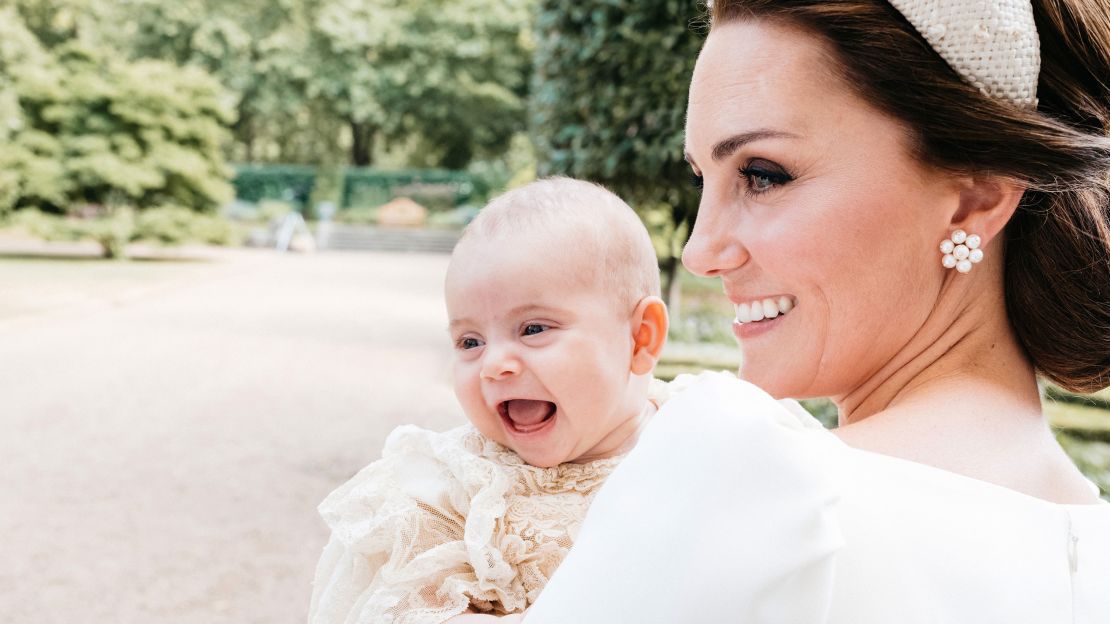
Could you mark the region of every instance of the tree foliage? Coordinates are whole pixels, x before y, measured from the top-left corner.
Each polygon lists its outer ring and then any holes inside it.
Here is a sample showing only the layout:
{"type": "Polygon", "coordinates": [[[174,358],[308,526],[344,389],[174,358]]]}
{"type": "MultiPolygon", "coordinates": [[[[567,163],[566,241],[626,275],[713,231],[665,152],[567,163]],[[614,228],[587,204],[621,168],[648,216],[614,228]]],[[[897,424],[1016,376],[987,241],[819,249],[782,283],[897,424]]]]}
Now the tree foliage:
{"type": "Polygon", "coordinates": [[[499,156],[526,126],[524,106],[531,63],[531,26],[535,0],[424,0],[414,3],[397,0],[124,0],[106,4],[93,0],[10,0],[22,25],[49,51],[78,39],[97,48],[110,48],[132,61],[156,58],[181,67],[199,67],[215,77],[232,96],[236,118],[232,125],[233,142],[226,151],[230,158],[249,162],[332,163],[368,164],[385,149],[399,149],[410,166],[462,168],[475,159],[499,156]]]}
{"type": "Polygon", "coordinates": [[[221,85],[200,69],[184,69],[159,61],[130,62],[92,37],[47,38],[54,45],[46,47],[10,8],[0,13],[0,35],[7,44],[0,48],[0,109],[8,121],[4,128],[3,175],[0,179],[0,210],[32,205],[58,213],[86,204],[143,208],[173,203],[204,211],[232,198],[222,148],[227,139],[226,125],[234,120],[221,85]]]}
{"type": "Polygon", "coordinates": [[[53,59],[36,38],[23,24],[12,8],[0,9],[0,142],[4,147],[0,152],[0,217],[20,203],[45,203],[59,205],[65,202],[67,182],[59,155],[59,145],[52,137],[28,125],[20,100],[20,89],[30,86],[46,90],[54,76],[53,59]]]}
{"type": "Polygon", "coordinates": [[[587,0],[571,3],[554,0],[542,0],[536,24],[537,42],[530,125],[541,175],[562,174],[601,182],[633,203],[644,215],[655,236],[665,272],[673,277],[698,200],[683,155],[686,96],[694,62],[703,38],[698,25],[702,18],[698,3],[678,0],[587,0]]]}
{"type": "Polygon", "coordinates": [[[137,59],[160,59],[185,67],[198,67],[216,77],[234,99],[236,120],[232,127],[235,142],[230,156],[242,161],[271,160],[290,162],[318,162],[331,151],[338,133],[336,123],[321,123],[321,116],[306,97],[306,83],[312,71],[303,58],[308,34],[305,2],[298,0],[226,0],[130,0],[117,6],[118,20],[126,25],[124,46],[131,57],[137,59]]]}
{"type": "Polygon", "coordinates": [[[307,91],[350,127],[352,147],[351,162],[356,165],[369,165],[375,141],[418,138],[422,164],[460,169],[477,155],[487,155],[505,149],[514,133],[525,128],[524,106],[530,62],[528,35],[532,3],[528,0],[426,0],[416,3],[399,0],[323,0],[313,12],[306,61],[312,69],[307,91]]]}
{"type": "Polygon", "coordinates": [[[473,159],[504,150],[513,135],[525,129],[524,105],[530,62],[529,40],[532,0],[333,0],[129,0],[118,8],[133,58],[159,58],[184,66],[198,66],[213,74],[236,98],[235,157],[243,160],[297,163],[331,163],[341,159],[358,166],[369,165],[383,145],[406,145],[414,156],[408,165],[462,168],[473,159]],[[345,159],[335,147],[346,145],[345,159]]]}

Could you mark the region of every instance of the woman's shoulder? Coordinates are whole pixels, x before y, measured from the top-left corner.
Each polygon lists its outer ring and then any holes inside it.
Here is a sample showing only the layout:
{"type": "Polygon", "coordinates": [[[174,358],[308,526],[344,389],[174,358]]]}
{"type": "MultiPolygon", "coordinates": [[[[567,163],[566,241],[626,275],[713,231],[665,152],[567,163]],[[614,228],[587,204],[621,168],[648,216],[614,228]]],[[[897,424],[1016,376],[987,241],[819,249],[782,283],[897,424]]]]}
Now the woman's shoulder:
{"type": "Polygon", "coordinates": [[[638,443],[595,498],[574,548],[531,612],[528,622],[583,622],[628,621],[629,613],[646,616],[638,621],[822,621],[827,605],[825,600],[797,601],[799,595],[825,596],[831,584],[833,555],[844,545],[835,510],[840,490],[825,457],[838,442],[798,413],[756,387],[727,374],[699,374],[671,396],[643,432],[638,443]],[[597,608],[588,618],[574,607],[578,600],[597,608]],[[651,574],[647,570],[680,570],[680,576],[651,574]],[[659,604],[658,595],[680,595],[679,599],[659,604]],[[675,583],[675,578],[701,578],[694,584],[675,583]],[[636,605],[654,605],[649,612],[636,605]]]}
{"type": "Polygon", "coordinates": [[[692,459],[709,454],[719,459],[727,456],[734,465],[753,467],[762,460],[795,461],[802,467],[822,462],[824,453],[814,453],[813,449],[826,447],[830,450],[843,445],[800,405],[793,400],[776,400],[761,389],[726,372],[708,372],[697,375],[681,376],[671,383],[667,400],[642,434],[634,454],[643,454],[658,446],[661,452],[673,454],[676,460],[692,459]],[[692,455],[674,453],[680,449],[695,451],[692,455]]]}

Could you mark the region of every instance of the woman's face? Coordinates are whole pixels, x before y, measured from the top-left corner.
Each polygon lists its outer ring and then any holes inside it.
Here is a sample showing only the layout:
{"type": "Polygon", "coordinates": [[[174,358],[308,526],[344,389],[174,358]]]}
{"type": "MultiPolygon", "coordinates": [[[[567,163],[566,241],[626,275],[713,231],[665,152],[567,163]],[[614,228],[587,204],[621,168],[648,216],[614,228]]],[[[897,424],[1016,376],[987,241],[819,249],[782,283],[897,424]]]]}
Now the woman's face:
{"type": "Polygon", "coordinates": [[[742,322],[733,325],[743,352],[741,375],[776,396],[806,397],[844,394],[864,383],[909,343],[936,305],[944,274],[937,248],[960,201],[955,180],[917,162],[910,154],[908,136],[902,125],[874,109],[847,87],[833,70],[837,62],[824,41],[801,30],[761,21],[740,21],[713,28],[698,60],[690,91],[686,140],[687,158],[704,183],[697,221],[683,257],[685,265],[696,274],[719,277],[742,322]]]}

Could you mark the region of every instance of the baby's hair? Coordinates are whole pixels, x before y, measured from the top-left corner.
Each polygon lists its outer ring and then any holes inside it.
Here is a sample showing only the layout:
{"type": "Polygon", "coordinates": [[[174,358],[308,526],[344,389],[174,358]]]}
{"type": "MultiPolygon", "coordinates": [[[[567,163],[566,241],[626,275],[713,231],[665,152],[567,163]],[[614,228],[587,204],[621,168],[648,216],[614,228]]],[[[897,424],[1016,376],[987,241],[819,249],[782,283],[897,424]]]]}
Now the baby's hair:
{"type": "Polygon", "coordinates": [[[505,193],[492,200],[467,227],[459,243],[460,247],[480,240],[503,239],[526,233],[539,233],[570,244],[565,253],[597,257],[597,262],[577,263],[592,267],[591,274],[580,276],[584,283],[601,288],[630,311],[644,297],[661,295],[658,263],[650,235],[637,215],[623,200],[607,189],[594,183],[563,177],[552,177],[539,180],[505,193]]]}

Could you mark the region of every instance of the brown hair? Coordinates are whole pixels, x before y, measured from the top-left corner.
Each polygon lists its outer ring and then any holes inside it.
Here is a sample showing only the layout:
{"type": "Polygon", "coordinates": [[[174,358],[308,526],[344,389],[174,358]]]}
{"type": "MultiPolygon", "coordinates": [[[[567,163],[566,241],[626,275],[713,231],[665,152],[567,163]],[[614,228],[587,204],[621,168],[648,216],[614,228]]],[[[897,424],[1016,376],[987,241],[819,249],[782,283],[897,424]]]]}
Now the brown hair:
{"type": "Polygon", "coordinates": [[[1033,364],[1042,375],[1072,391],[1091,392],[1110,385],[1110,3],[1100,0],[1033,0],[1034,13],[1040,39],[1042,59],[1037,110],[1025,110],[987,96],[963,81],[896,9],[883,0],[716,0],[711,7],[713,25],[744,19],[768,19],[805,28],[828,39],[840,57],[840,76],[871,104],[907,125],[914,135],[916,155],[922,162],[952,171],[1001,174],[1021,181],[1028,186],[1016,213],[1005,229],[1005,301],[1010,321],[1033,364]]]}

